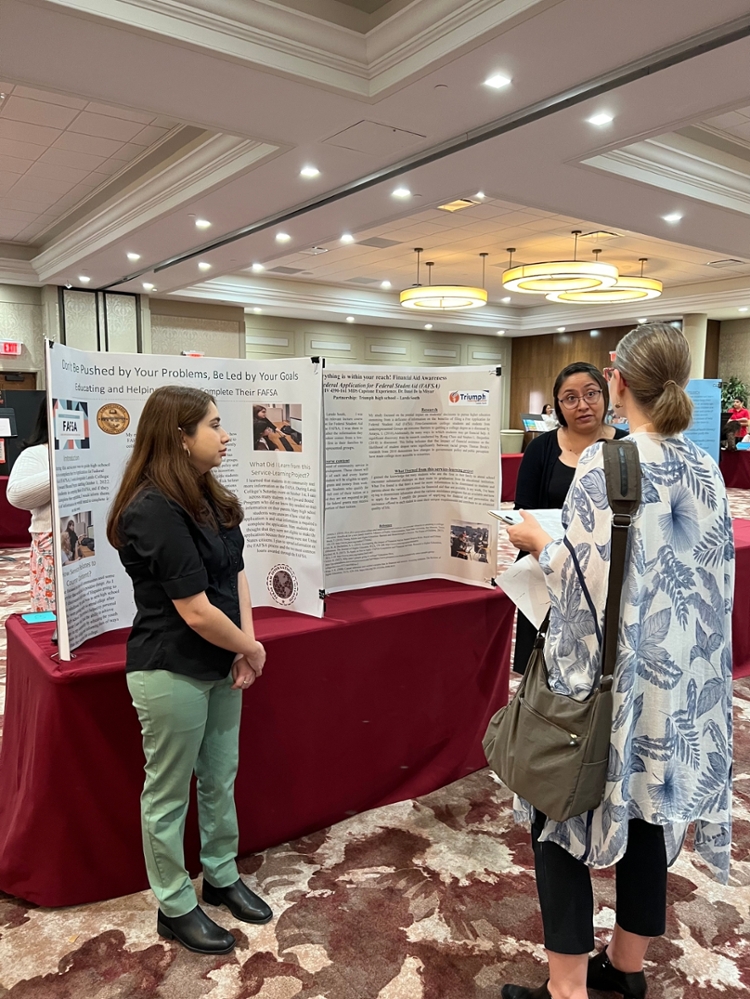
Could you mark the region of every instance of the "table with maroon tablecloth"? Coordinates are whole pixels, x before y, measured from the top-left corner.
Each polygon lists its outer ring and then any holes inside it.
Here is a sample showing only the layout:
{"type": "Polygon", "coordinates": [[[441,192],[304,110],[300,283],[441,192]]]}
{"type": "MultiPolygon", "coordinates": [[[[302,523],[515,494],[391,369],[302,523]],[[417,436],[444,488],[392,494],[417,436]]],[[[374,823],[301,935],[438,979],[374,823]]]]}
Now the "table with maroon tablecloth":
{"type": "MultiPolygon", "coordinates": [[[[330,595],[324,620],[272,609],[256,609],[256,632],[269,653],[263,677],[242,696],[241,761],[236,787],[241,855],[300,836],[367,809],[427,793],[485,765],[480,741],[490,715],[507,701],[513,605],[500,590],[433,580],[330,595]]],[[[0,890],[43,905],[57,906],[88,902],[134,892],[147,887],[141,848],[139,798],[144,776],[139,725],[126,688],[124,665],[126,631],[112,632],[87,642],[68,664],[52,659],[51,625],[28,625],[14,615],[8,621],[8,666],[4,732],[0,763],[0,890]]],[[[191,872],[199,870],[195,810],[190,811],[185,849],[191,872]]]]}
{"type": "Polygon", "coordinates": [[[750,450],[722,450],[720,454],[720,468],[727,488],[750,489],[750,450]]]}
{"type": "Polygon", "coordinates": [[[31,515],[29,511],[17,509],[8,502],[6,495],[8,476],[0,476],[0,548],[28,547],[30,543],[29,527],[31,520],[31,515]]]}
{"type": "Polygon", "coordinates": [[[514,502],[518,472],[524,454],[519,453],[517,454],[501,454],[501,471],[502,475],[501,488],[501,500],[504,502],[514,502]]]}

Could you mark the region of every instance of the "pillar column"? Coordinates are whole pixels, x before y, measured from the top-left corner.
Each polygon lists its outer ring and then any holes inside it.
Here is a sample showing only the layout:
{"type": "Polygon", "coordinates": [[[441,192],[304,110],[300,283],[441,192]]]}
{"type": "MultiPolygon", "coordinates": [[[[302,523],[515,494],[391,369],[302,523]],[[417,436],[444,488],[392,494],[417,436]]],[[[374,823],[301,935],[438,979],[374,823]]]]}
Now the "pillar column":
{"type": "Polygon", "coordinates": [[[691,365],[690,378],[699,379],[704,377],[705,354],[708,314],[687,314],[682,317],[682,331],[689,344],[691,355],[691,365]]]}

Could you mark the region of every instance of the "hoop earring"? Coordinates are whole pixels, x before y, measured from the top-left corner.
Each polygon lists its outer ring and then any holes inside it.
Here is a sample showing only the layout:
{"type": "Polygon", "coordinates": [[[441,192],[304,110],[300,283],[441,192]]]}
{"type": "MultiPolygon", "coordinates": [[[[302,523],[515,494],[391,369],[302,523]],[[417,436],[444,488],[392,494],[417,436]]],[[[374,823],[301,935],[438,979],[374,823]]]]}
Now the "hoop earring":
{"type": "Polygon", "coordinates": [[[186,453],[187,453],[189,459],[191,456],[191,452],[187,445],[183,444],[183,448],[186,453]]]}

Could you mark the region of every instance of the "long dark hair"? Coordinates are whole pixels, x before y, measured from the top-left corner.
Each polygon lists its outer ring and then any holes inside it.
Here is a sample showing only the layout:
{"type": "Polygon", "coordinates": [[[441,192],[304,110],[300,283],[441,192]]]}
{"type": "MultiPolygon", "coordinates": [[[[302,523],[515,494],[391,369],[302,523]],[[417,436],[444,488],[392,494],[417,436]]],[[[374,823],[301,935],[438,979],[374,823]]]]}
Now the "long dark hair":
{"type": "Polygon", "coordinates": [[[46,396],[41,400],[33,428],[28,438],[23,440],[23,446],[22,450],[30,447],[49,443],[49,431],[48,420],[47,401],[46,396]]]}
{"type": "Polygon", "coordinates": [[[190,387],[170,385],[158,388],[147,400],[139,421],[133,452],[125,468],[122,480],[108,517],[107,538],[115,548],[123,547],[124,541],[120,534],[120,523],[124,511],[137,495],[146,488],[153,487],[185,509],[196,522],[216,527],[217,519],[225,527],[236,527],[243,519],[242,508],[236,496],[219,483],[211,472],[199,474],[191,463],[183,445],[181,432],[192,437],[214,398],[204,391],[190,387]]]}
{"type": "Polygon", "coordinates": [[[588,374],[598,385],[602,391],[602,396],[604,404],[604,413],[605,417],[609,407],[609,394],[607,382],[602,372],[593,365],[586,362],[573,362],[560,371],[554,384],[553,392],[555,413],[561,426],[567,427],[567,423],[558,399],[558,394],[563,383],[570,377],[576,374],[583,373],[588,374]]]}

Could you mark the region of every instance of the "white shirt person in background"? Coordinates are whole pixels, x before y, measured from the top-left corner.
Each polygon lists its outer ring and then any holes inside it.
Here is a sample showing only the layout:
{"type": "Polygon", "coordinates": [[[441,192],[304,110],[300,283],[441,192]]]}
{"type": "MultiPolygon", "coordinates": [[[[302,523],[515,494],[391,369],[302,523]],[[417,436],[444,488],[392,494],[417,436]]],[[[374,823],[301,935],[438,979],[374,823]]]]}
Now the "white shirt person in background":
{"type": "Polygon", "coordinates": [[[42,399],[34,428],[12,468],[7,488],[7,500],[13,507],[31,511],[30,587],[32,612],[55,611],[54,566],[51,521],[51,496],[48,439],[48,423],[46,399],[42,399]]]}
{"type": "Polygon", "coordinates": [[[545,404],[542,409],[542,419],[546,431],[554,430],[558,428],[559,422],[551,404],[545,404]]]}

